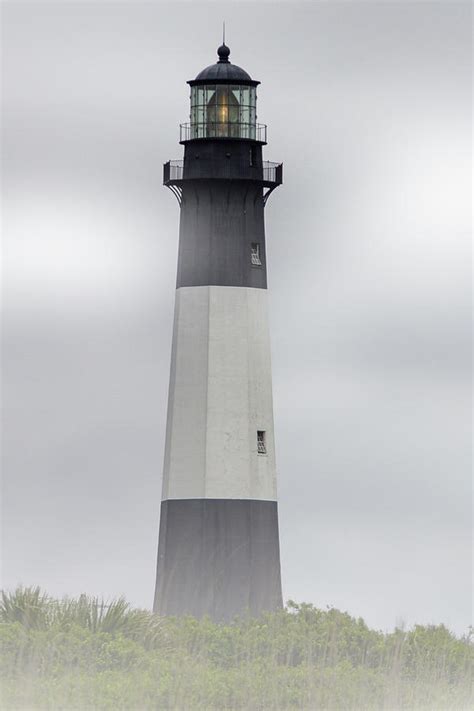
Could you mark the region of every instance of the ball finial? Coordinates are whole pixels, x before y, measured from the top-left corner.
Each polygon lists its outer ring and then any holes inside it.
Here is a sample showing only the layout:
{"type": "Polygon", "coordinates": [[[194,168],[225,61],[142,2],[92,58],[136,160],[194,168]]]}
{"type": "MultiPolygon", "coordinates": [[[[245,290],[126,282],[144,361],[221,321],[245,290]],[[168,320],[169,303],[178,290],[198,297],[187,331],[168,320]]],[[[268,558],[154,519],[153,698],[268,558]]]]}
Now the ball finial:
{"type": "Polygon", "coordinates": [[[219,58],[218,62],[220,63],[225,62],[229,62],[230,49],[224,43],[218,48],[217,53],[219,58]]]}

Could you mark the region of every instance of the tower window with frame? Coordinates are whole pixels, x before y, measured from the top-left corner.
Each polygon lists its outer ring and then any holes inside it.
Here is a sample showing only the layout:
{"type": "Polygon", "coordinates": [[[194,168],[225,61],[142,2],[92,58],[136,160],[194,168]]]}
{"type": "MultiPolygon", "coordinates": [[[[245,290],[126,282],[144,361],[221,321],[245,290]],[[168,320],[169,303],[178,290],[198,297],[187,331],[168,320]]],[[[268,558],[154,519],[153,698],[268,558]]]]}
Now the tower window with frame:
{"type": "Polygon", "coordinates": [[[260,266],[262,265],[260,248],[260,244],[258,243],[252,243],[251,246],[251,264],[254,266],[260,266]]]}
{"type": "Polygon", "coordinates": [[[257,431],[257,448],[258,454],[267,454],[266,439],[266,432],[264,431],[257,431]]]}

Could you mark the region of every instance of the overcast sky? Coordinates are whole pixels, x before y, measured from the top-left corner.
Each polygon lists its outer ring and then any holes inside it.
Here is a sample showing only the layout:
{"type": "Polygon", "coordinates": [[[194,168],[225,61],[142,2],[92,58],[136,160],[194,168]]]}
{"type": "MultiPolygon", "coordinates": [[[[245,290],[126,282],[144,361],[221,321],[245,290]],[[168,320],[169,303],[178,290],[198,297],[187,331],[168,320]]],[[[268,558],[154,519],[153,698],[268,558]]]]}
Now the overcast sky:
{"type": "Polygon", "coordinates": [[[195,3],[3,2],[4,115],[3,168],[5,248],[3,339],[4,408],[3,451],[3,585],[39,584],[51,593],[125,595],[134,604],[151,607],[154,587],[180,210],[174,196],[162,186],[162,162],[183,156],[178,141],[178,123],[188,120],[188,80],[215,60],[224,18],[231,60],[259,79],[258,120],[269,125],[266,159],[284,162],[284,185],[271,196],[266,209],[281,545],[284,598],[341,608],[377,627],[442,622],[462,633],[470,622],[470,249],[470,4],[453,2],[195,3]]]}

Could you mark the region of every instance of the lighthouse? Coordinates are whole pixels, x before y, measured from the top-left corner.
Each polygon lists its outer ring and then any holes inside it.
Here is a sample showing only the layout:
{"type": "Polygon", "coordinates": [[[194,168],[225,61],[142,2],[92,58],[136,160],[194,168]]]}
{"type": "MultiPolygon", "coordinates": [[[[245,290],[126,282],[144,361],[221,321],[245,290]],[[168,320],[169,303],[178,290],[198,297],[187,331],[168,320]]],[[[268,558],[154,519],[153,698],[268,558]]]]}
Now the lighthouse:
{"type": "Polygon", "coordinates": [[[229,60],[230,49],[224,44],[217,49],[218,61],[201,71],[190,84],[190,122],[180,126],[180,142],[184,147],[184,159],[164,163],[164,183],[176,195],[180,208],[179,245],[156,582],[154,610],[161,615],[208,615],[216,621],[230,620],[236,616],[275,610],[282,607],[270,347],[267,296],[267,255],[263,214],[269,195],[282,181],[282,164],[263,161],[262,150],[267,141],[267,127],[256,122],[256,89],[259,83],[229,60]]]}

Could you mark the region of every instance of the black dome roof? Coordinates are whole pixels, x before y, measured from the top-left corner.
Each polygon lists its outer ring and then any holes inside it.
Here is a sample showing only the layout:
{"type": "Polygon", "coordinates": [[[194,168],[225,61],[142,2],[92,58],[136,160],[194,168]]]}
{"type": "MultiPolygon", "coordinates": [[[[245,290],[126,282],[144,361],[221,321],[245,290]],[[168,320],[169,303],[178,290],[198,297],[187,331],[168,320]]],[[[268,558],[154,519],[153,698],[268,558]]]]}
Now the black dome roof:
{"type": "Polygon", "coordinates": [[[188,82],[192,85],[196,83],[207,83],[211,82],[224,83],[234,83],[256,85],[260,82],[253,81],[248,73],[237,65],[231,63],[228,58],[231,50],[224,44],[218,48],[217,53],[219,57],[218,62],[209,66],[204,69],[196,76],[195,80],[188,82]]]}

